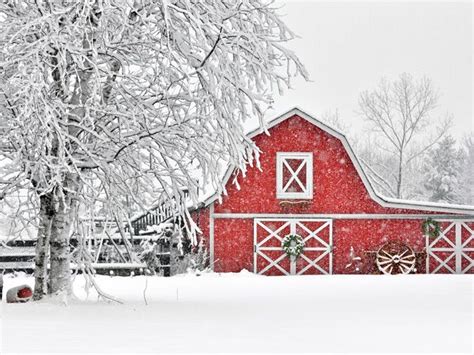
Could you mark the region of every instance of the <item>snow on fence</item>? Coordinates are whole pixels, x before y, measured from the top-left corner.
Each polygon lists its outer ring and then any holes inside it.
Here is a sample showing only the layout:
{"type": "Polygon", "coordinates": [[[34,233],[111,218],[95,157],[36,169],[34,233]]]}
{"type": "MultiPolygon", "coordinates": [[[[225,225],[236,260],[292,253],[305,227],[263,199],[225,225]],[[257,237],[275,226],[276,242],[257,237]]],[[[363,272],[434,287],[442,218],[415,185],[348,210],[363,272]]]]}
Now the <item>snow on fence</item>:
{"type": "Polygon", "coordinates": [[[182,209],[182,208],[189,195],[188,189],[182,189],[183,195],[180,201],[177,202],[174,200],[170,202],[169,201],[160,203],[149,211],[145,213],[131,219],[132,231],[134,235],[139,235],[141,231],[146,231],[148,226],[152,226],[159,225],[164,222],[165,222],[177,214],[178,211],[182,209]]]}

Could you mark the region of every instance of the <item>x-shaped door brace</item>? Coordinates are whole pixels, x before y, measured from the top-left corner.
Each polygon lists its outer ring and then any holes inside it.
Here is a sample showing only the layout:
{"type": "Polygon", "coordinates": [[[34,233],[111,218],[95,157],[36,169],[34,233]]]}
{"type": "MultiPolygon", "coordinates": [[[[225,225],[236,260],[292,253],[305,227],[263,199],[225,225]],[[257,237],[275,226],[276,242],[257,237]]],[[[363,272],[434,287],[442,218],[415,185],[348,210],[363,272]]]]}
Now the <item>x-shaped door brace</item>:
{"type": "Polygon", "coordinates": [[[266,238],[257,244],[255,245],[259,246],[262,245],[267,242],[267,241],[273,237],[274,237],[280,241],[281,243],[283,240],[284,239],[277,234],[291,223],[289,222],[287,222],[285,223],[276,230],[274,231],[269,228],[262,223],[258,221],[255,222],[257,226],[260,226],[266,230],[269,234],[266,238]]]}
{"type": "MultiPolygon", "coordinates": [[[[295,172],[288,163],[286,158],[283,158],[283,163],[287,168],[291,175],[287,183],[283,188],[282,191],[285,193],[293,181],[294,179],[301,188],[303,192],[306,192],[306,186],[304,186],[298,176],[298,175],[302,168],[306,166],[306,162],[303,158],[301,163],[297,168],[295,172]]],[[[288,158],[288,159],[297,160],[297,159],[292,158],[288,158]]]]}
{"type": "MultiPolygon", "coordinates": [[[[440,232],[439,236],[432,242],[429,245],[430,249],[433,249],[431,250],[437,249],[435,246],[436,244],[442,240],[443,240],[453,247],[451,248],[455,250],[456,246],[446,235],[455,225],[455,223],[452,223],[444,230],[440,232]]],[[[449,248],[443,248],[445,249],[452,250],[449,248]]]]}

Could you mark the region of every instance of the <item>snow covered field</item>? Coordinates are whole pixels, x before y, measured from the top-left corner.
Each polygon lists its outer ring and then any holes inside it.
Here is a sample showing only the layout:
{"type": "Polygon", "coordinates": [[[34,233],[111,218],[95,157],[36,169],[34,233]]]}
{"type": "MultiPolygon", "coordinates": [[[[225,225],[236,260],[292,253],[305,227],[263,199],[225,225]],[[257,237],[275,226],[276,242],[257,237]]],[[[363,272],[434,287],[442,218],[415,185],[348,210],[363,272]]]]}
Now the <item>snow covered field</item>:
{"type": "MultiPolygon", "coordinates": [[[[67,306],[49,303],[25,304],[2,304],[1,316],[2,338],[1,353],[20,352],[63,353],[67,352],[84,353],[197,352],[347,352],[472,353],[473,340],[473,277],[469,276],[440,275],[382,276],[333,276],[263,277],[244,272],[238,274],[206,274],[201,276],[189,275],[166,278],[149,277],[146,295],[148,306],[144,301],[145,277],[99,277],[98,281],[104,290],[120,298],[125,304],[97,303],[97,297],[91,293],[86,297],[81,276],[75,280],[76,295],[87,302],[73,302],[67,306]]],[[[5,279],[5,288],[24,282],[25,278],[5,279]]]]}

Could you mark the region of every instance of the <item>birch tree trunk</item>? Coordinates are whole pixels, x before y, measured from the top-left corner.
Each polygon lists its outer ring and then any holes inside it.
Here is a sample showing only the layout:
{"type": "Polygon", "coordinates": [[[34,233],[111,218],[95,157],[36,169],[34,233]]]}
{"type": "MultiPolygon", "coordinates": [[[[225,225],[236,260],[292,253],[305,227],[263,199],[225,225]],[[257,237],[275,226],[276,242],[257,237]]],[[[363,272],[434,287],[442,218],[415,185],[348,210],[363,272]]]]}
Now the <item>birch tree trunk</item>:
{"type": "Polygon", "coordinates": [[[35,283],[33,299],[38,300],[42,299],[47,292],[48,258],[49,242],[55,213],[54,209],[53,194],[49,193],[40,197],[40,222],[38,230],[37,238],[35,262],[35,283]]]}
{"type": "Polygon", "coordinates": [[[68,295],[72,294],[71,281],[70,235],[76,213],[77,199],[76,194],[79,189],[79,184],[77,175],[67,174],[64,184],[64,188],[61,195],[57,197],[55,217],[52,224],[50,242],[51,265],[49,279],[49,293],[54,294],[60,294],[65,293],[68,295]]]}

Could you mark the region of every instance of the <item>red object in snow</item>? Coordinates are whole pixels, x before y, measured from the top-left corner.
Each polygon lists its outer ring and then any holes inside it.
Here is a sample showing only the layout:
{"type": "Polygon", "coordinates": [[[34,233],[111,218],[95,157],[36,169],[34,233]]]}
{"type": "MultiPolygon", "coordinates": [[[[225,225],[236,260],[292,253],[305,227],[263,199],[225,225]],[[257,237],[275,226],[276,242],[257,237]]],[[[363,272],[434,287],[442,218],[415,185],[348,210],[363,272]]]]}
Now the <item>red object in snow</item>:
{"type": "Polygon", "coordinates": [[[258,131],[249,134],[262,152],[260,158],[261,170],[250,166],[245,177],[239,176],[240,190],[233,182],[232,171],[228,171],[225,177],[227,195],[220,204],[217,195],[210,197],[203,208],[193,213],[193,217],[201,229],[210,251],[211,262],[216,272],[238,272],[243,269],[266,275],[277,275],[350,273],[354,270],[347,267],[354,257],[360,258],[362,265],[357,273],[374,273],[374,254],[386,243],[391,241],[404,243],[416,252],[420,260],[416,266],[416,273],[474,273],[474,207],[405,201],[387,198],[380,195],[373,188],[347,140],[343,134],[298,109],[294,109],[268,123],[269,135],[258,131]],[[299,234],[305,241],[305,248],[302,254],[294,260],[286,256],[281,247],[282,239],[289,234],[299,234]],[[429,217],[439,221],[442,231],[438,238],[423,236],[421,224],[429,217]]]}
{"type": "Polygon", "coordinates": [[[18,303],[27,302],[32,299],[33,292],[32,288],[26,285],[18,285],[20,286],[13,287],[9,289],[8,290],[6,294],[6,299],[7,303],[18,303]]]}
{"type": "Polygon", "coordinates": [[[31,298],[33,294],[32,291],[32,289],[28,287],[24,287],[19,290],[17,294],[18,298],[22,298],[23,299],[27,298],[31,298]]]}

